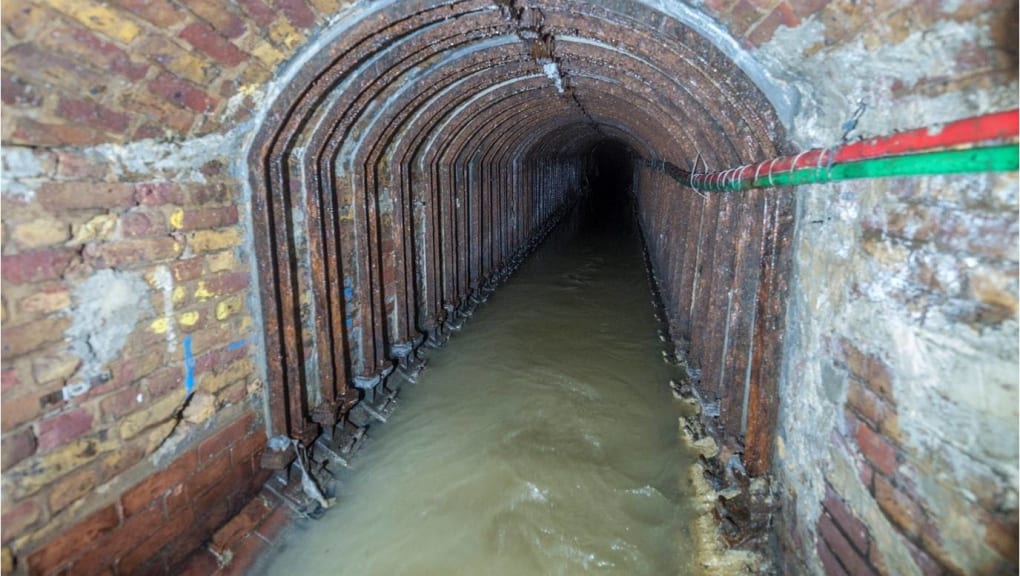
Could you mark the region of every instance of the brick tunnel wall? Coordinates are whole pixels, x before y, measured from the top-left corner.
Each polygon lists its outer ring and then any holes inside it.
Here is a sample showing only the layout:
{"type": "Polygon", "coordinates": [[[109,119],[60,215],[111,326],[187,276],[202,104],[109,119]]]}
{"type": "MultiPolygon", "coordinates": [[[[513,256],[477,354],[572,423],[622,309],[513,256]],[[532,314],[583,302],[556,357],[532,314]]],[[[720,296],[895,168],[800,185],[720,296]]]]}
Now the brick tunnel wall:
{"type": "MultiPolygon", "coordinates": [[[[432,299],[407,306],[405,324],[391,320],[397,301],[425,293],[396,287],[395,260],[372,270],[368,254],[333,252],[365,276],[333,286],[301,257],[289,263],[292,307],[272,309],[270,254],[307,234],[274,237],[265,232],[273,195],[291,189],[293,206],[323,193],[307,180],[262,186],[257,167],[291,165],[289,176],[308,177],[300,154],[319,136],[310,129],[285,154],[273,152],[274,135],[284,134],[287,106],[308,94],[313,72],[336,56],[322,39],[343,36],[367,4],[330,0],[156,1],[7,0],[3,6],[3,568],[32,573],[169,572],[249,501],[269,474],[258,466],[267,431],[313,436],[333,420],[357,377],[371,381],[394,362],[393,348],[438,328],[527,242],[525,232],[460,278],[455,248],[434,247],[448,261],[427,267],[432,299]],[[332,315],[343,356],[322,356],[326,293],[352,305],[332,315]],[[324,399],[333,401],[325,418],[312,414],[324,399]]],[[[789,570],[902,573],[1015,569],[1017,517],[1016,442],[1017,176],[967,176],[828,185],[703,199],[657,170],[642,169],[638,194],[640,217],[678,351],[697,372],[707,425],[727,454],[740,454],[753,472],[772,471],[778,499],[778,547],[789,570]]],[[[571,2],[549,2],[529,12],[522,2],[477,3],[481,16],[466,2],[461,27],[510,31],[525,49],[498,47],[499,69],[481,58],[454,63],[467,71],[493,68],[497,81],[528,73],[532,95],[560,92],[519,131],[543,134],[545,147],[522,148],[510,137],[480,144],[466,136],[444,156],[422,157],[402,135],[376,135],[420,163],[386,163],[364,151],[365,174],[395,166],[406,179],[377,185],[381,199],[394,190],[455,190],[510,199],[544,186],[551,195],[532,219],[506,225],[534,232],[577,187],[579,144],[608,136],[628,141],[642,156],[688,167],[699,153],[716,170],[838,140],[859,99],[869,104],[856,134],[876,135],[1016,105],[1016,3],[715,1],[669,5],[665,16],[639,3],[613,2],[579,11],[571,2]],[[585,35],[662,65],[607,67],[616,52],[553,37],[585,35]],[[607,87],[582,72],[586,67],[627,72],[607,87]],[[542,133],[542,122],[581,112],[584,120],[542,133]]],[[[462,230],[465,266],[484,220],[453,211],[454,219],[434,226],[462,230]]],[[[400,100],[382,86],[361,110],[400,100]]],[[[515,123],[509,106],[502,117],[473,111],[476,122],[515,123]]],[[[353,94],[374,89],[369,81],[344,86],[353,94]]]]}

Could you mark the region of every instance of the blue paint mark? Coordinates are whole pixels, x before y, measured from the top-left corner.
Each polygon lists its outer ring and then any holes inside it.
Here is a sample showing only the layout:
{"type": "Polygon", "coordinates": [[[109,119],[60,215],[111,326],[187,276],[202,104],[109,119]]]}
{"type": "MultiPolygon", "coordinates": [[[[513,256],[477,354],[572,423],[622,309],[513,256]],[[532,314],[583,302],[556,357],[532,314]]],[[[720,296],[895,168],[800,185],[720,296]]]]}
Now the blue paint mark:
{"type": "Polygon", "coordinates": [[[232,343],[227,346],[227,351],[234,351],[240,349],[246,345],[246,340],[240,340],[232,343]]]}
{"type": "Polygon", "coordinates": [[[353,325],[353,318],[349,317],[346,320],[346,324],[348,328],[352,327],[353,325]]]}
{"type": "Polygon", "coordinates": [[[187,335],[184,339],[183,343],[184,357],[184,363],[186,372],[185,377],[186,394],[190,395],[194,389],[195,379],[195,368],[196,362],[192,350],[192,335],[187,335]]]}

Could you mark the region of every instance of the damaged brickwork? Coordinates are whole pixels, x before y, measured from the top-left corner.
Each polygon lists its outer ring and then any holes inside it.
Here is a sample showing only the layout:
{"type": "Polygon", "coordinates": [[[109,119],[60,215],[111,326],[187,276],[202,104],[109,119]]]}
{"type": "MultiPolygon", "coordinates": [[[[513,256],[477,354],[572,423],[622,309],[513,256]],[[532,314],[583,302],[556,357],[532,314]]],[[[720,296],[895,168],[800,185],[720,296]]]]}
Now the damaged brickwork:
{"type": "Polygon", "coordinates": [[[775,552],[775,565],[791,572],[914,573],[1015,571],[1017,522],[1017,175],[910,178],[701,196],[674,177],[683,170],[728,168],[799,150],[1016,107],[1016,2],[737,0],[484,1],[202,0],[10,0],[3,2],[3,267],[3,573],[239,571],[285,521],[286,497],[258,492],[269,477],[297,480],[292,439],[309,448],[316,466],[340,463],[373,423],[385,419],[395,391],[421,369],[423,347],[439,345],[512,269],[584,187],[586,153],[600,141],[623,143],[640,162],[634,194],[671,352],[692,377],[677,390],[701,409],[682,429],[704,453],[705,511],[727,545],[775,552]],[[282,437],[281,450],[266,450],[268,437],[282,437]]]}

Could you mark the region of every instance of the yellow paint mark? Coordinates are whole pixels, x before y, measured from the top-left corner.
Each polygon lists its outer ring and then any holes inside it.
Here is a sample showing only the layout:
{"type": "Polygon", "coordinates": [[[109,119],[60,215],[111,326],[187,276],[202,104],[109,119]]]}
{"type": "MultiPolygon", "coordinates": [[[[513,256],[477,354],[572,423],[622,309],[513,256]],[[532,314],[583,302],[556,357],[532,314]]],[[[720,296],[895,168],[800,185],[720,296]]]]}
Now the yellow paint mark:
{"type": "Polygon", "coordinates": [[[124,15],[105,6],[86,0],[47,0],[47,3],[56,9],[74,18],[90,29],[126,44],[131,42],[140,32],[139,26],[125,19],[124,15]]]}
{"type": "Polygon", "coordinates": [[[169,318],[158,318],[151,323],[150,326],[151,331],[157,334],[165,334],[169,329],[169,318]]]}
{"type": "Polygon", "coordinates": [[[181,229],[183,226],[183,221],[184,213],[182,209],[178,208],[171,214],[170,219],[170,224],[173,229],[181,229]]]}
{"type": "Polygon", "coordinates": [[[240,311],[243,306],[242,300],[239,297],[236,296],[225,299],[217,304],[216,313],[216,318],[221,321],[226,319],[240,311]]]}
{"type": "Polygon", "coordinates": [[[189,327],[194,326],[198,322],[200,318],[200,313],[193,311],[183,313],[179,316],[178,321],[182,326],[189,327]]]}
{"type": "Polygon", "coordinates": [[[255,93],[258,89],[259,85],[255,83],[243,85],[238,89],[241,93],[247,96],[250,96],[255,93]]]}
{"type": "Polygon", "coordinates": [[[182,302],[186,296],[186,291],[182,286],[178,286],[173,289],[172,295],[172,299],[173,303],[178,304],[182,302]]]}
{"type": "Polygon", "coordinates": [[[194,295],[196,299],[201,300],[206,300],[216,295],[208,290],[204,281],[200,281],[194,295]]]}

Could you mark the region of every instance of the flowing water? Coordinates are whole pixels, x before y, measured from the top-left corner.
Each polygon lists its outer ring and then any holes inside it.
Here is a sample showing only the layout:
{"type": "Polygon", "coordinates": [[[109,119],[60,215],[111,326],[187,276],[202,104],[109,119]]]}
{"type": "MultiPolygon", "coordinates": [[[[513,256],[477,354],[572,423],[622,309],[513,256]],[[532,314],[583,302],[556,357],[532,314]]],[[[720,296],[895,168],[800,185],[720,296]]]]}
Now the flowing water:
{"type": "Polygon", "coordinates": [[[687,468],[691,459],[678,440],[677,419],[683,410],[668,388],[672,367],[664,364],[636,230],[594,236],[574,222],[561,227],[467,322],[443,350],[430,354],[429,365],[416,384],[405,386],[389,423],[371,430],[371,439],[356,456],[353,472],[343,475],[336,505],[320,520],[299,523],[286,534],[277,550],[263,562],[259,572],[271,575],[352,574],[373,575],[679,574],[691,572],[689,512],[685,499],[687,468]]]}

